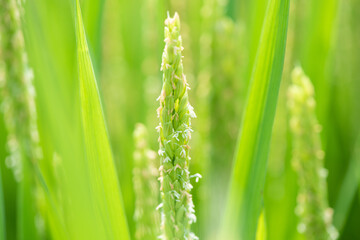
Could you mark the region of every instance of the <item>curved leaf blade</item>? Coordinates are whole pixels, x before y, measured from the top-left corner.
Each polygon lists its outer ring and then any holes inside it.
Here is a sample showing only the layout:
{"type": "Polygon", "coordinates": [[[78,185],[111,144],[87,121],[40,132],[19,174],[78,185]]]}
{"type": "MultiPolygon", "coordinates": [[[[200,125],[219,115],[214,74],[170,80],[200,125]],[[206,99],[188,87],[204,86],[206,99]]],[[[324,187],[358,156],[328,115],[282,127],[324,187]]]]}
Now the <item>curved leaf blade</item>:
{"type": "Polygon", "coordinates": [[[333,223],[340,233],[342,231],[345,225],[352,204],[354,200],[360,184],[360,138],[359,136],[356,142],[353,155],[351,159],[344,179],[340,189],[334,210],[334,218],[333,223]]]}
{"type": "Polygon", "coordinates": [[[259,220],[257,228],[256,236],[256,240],[266,240],[267,238],[267,231],[265,217],[265,213],[264,209],[263,209],[259,218],[259,220]]]}
{"type": "Polygon", "coordinates": [[[81,112],[86,156],[88,163],[90,175],[90,184],[96,200],[96,212],[101,221],[104,225],[106,236],[112,239],[121,239],[123,240],[130,239],[120,191],[120,188],[110,146],[107,130],[105,124],[104,117],[95,76],[93,66],[91,60],[82,19],[79,1],[76,1],[76,31],[78,55],[78,71],[80,84],[81,112]]]}
{"type": "Polygon", "coordinates": [[[233,239],[250,240],[255,239],[257,224],[261,209],[262,195],[265,179],[268,154],[272,129],[283,67],[286,42],[289,8],[289,0],[270,0],[262,30],[261,36],[251,78],[250,88],[245,111],[239,136],[229,193],[222,230],[222,237],[228,239],[233,239]]]}
{"type": "Polygon", "coordinates": [[[1,166],[0,169],[0,240],[5,240],[6,238],[5,218],[5,211],[4,207],[3,192],[2,183],[1,170],[1,166]]]}

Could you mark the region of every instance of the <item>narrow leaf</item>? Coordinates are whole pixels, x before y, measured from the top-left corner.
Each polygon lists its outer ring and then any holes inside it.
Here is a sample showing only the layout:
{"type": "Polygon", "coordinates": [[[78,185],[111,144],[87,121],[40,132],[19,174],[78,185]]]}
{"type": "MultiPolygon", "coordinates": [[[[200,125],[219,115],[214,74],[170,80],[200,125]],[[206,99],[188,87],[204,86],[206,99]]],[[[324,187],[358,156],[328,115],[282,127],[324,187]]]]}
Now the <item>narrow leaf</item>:
{"type": "Polygon", "coordinates": [[[124,240],[129,239],[128,229],[123,207],[122,198],[108,137],[98,90],[86,39],[81,13],[79,1],[76,1],[76,17],[77,21],[76,30],[78,54],[78,69],[80,84],[80,92],[82,112],[81,112],[85,143],[85,150],[90,172],[90,184],[95,197],[98,217],[100,217],[104,226],[107,237],[111,239],[120,239],[124,240]]]}
{"type": "Polygon", "coordinates": [[[287,32],[289,5],[289,0],[270,0],[263,26],[257,54],[251,78],[250,88],[245,111],[239,136],[229,193],[222,230],[222,239],[231,239],[250,240],[255,239],[257,224],[261,209],[262,195],[265,179],[268,155],[271,135],[277,101],[283,66],[287,32]]]}
{"type": "Polygon", "coordinates": [[[351,160],[350,161],[345,177],[339,192],[337,201],[334,210],[334,225],[340,233],[343,228],[346,222],[347,217],[354,199],[359,188],[360,180],[360,139],[359,137],[355,145],[355,149],[351,160]]]}
{"type": "Polygon", "coordinates": [[[264,209],[263,209],[259,218],[259,220],[256,235],[256,240],[266,240],[267,238],[266,224],[265,217],[265,213],[264,209]]]}
{"type": "Polygon", "coordinates": [[[4,204],[3,195],[2,182],[1,171],[1,167],[0,170],[0,240],[5,240],[6,238],[5,218],[5,213],[4,204]]]}

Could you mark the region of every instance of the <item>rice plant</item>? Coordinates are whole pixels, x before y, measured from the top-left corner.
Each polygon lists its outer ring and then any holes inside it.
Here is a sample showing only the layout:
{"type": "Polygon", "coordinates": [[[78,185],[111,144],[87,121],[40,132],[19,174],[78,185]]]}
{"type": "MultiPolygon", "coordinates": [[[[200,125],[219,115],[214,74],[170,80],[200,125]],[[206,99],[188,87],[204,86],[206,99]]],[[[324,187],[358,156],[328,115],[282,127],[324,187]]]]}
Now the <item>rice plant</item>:
{"type": "Polygon", "coordinates": [[[293,134],[293,165],[298,175],[299,191],[297,199],[298,204],[295,210],[300,219],[298,227],[298,231],[306,236],[307,239],[337,239],[338,234],[336,230],[332,225],[332,220],[333,210],[328,207],[326,179],[328,172],[323,166],[324,152],[322,149],[320,138],[321,125],[319,125],[315,115],[315,111],[314,88],[308,77],[305,75],[300,67],[296,67],[292,73],[292,84],[289,88],[288,95],[289,100],[288,104],[291,115],[290,122],[290,128],[293,134]]]}
{"type": "MultiPolygon", "coordinates": [[[[4,240],[6,236],[6,232],[5,217],[4,203],[3,196],[3,192],[1,178],[0,179],[0,208],[1,212],[0,221],[0,228],[1,232],[0,239],[4,240]]],[[[1,176],[1,171],[0,173],[0,178],[1,176]]]]}
{"type": "Polygon", "coordinates": [[[167,0],[90,0],[48,1],[0,0],[0,239],[69,240],[95,239],[184,240],[194,239],[267,240],[358,239],[360,235],[358,224],[360,213],[359,176],[360,148],[359,131],[360,107],[358,100],[360,85],[359,25],[360,2],[355,0],[261,0],[251,1],[229,0],[167,0]]]}
{"type": "Polygon", "coordinates": [[[191,224],[196,221],[194,206],[190,192],[193,187],[190,182],[190,178],[189,163],[191,159],[189,152],[190,148],[189,142],[191,138],[191,119],[196,117],[193,108],[189,103],[188,94],[189,87],[184,73],[182,61],[182,39],[180,35],[180,18],[176,12],[173,18],[168,17],[165,22],[165,46],[162,60],[161,69],[163,72],[163,86],[159,97],[160,105],[157,111],[160,122],[158,127],[159,135],[160,176],[160,186],[162,200],[161,207],[162,220],[161,227],[162,233],[161,238],[166,239],[198,239],[190,230],[191,224]]]}
{"type": "Polygon", "coordinates": [[[159,226],[160,216],[158,211],[153,210],[157,208],[159,192],[158,176],[158,171],[155,163],[156,153],[148,148],[147,139],[147,128],[142,124],[138,123],[135,128],[134,137],[136,148],[134,155],[134,159],[135,163],[133,172],[134,190],[136,198],[134,217],[136,225],[135,239],[156,239],[159,234],[159,230],[157,226],[159,226]]]}
{"type": "Polygon", "coordinates": [[[40,229],[36,229],[35,222],[36,215],[40,215],[35,209],[36,205],[35,188],[40,187],[36,184],[34,166],[40,159],[42,154],[39,145],[39,135],[36,121],[35,90],[33,84],[33,76],[32,69],[29,67],[27,54],[25,49],[24,36],[22,30],[21,18],[23,14],[22,3],[15,1],[1,1],[2,10],[1,21],[1,59],[2,71],[3,76],[1,90],[3,102],[2,103],[2,108],[4,115],[4,120],[7,131],[7,146],[9,154],[5,159],[6,165],[13,169],[14,177],[19,183],[18,190],[18,217],[17,221],[18,225],[18,235],[19,239],[24,239],[28,238],[37,239],[39,234],[40,229]]]}

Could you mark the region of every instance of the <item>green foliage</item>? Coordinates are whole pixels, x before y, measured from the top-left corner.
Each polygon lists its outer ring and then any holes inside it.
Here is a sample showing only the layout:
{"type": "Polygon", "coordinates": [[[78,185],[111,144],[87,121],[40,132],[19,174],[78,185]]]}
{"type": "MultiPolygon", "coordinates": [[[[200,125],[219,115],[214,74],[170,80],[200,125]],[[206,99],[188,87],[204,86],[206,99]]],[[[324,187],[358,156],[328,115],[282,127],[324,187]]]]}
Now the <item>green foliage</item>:
{"type": "Polygon", "coordinates": [[[265,214],[263,209],[260,215],[257,229],[256,236],[256,240],[266,240],[267,238],[266,227],[265,214]]]}
{"type": "MultiPolygon", "coordinates": [[[[39,239],[156,239],[162,233],[155,220],[146,228],[142,216],[149,219],[165,210],[157,202],[162,197],[154,186],[160,184],[154,178],[163,159],[156,156],[150,168],[136,161],[134,153],[144,161],[147,150],[157,148],[159,135],[155,127],[158,123],[155,110],[159,103],[155,100],[162,88],[161,55],[163,48],[163,22],[167,11],[180,13],[181,18],[182,56],[183,72],[193,90],[186,92],[199,117],[192,119],[191,161],[187,161],[187,169],[202,173],[203,178],[191,191],[191,197],[196,208],[197,221],[191,224],[191,231],[202,240],[232,239],[228,234],[240,234],[233,239],[300,240],[305,238],[297,230],[296,197],[303,189],[297,183],[297,174],[291,166],[292,159],[297,157],[291,146],[297,142],[288,125],[287,96],[291,71],[299,63],[311,79],[316,93],[313,97],[317,104],[316,117],[324,129],[320,134],[323,149],[326,153],[322,164],[329,172],[326,182],[329,191],[324,198],[328,208],[334,209],[334,225],[339,231],[339,239],[344,240],[358,237],[360,211],[358,171],[358,142],[360,111],[358,100],[360,85],[359,63],[359,25],[360,4],[358,0],[291,1],[287,36],[285,35],[288,0],[256,0],[252,1],[232,0],[128,0],[30,1],[0,0],[0,4],[13,7],[0,7],[1,31],[0,78],[0,159],[4,211],[0,208],[0,216],[6,221],[6,239],[20,239],[22,234],[40,231],[39,239]],[[22,181],[16,181],[8,157],[23,151],[14,151],[7,146],[15,132],[22,146],[30,146],[27,158],[22,158],[22,181]],[[147,146],[140,146],[143,141],[132,136],[137,122],[143,122],[148,131],[147,146]],[[234,198],[230,201],[226,196],[230,179],[234,198]],[[151,236],[141,237],[141,229],[152,229],[151,236]],[[81,4],[83,27],[77,25],[81,4]],[[139,183],[151,168],[150,180],[139,183]],[[284,61],[283,80],[279,84],[282,61],[284,61]],[[24,75],[34,76],[33,81],[22,81],[24,75]],[[231,165],[236,146],[236,164],[231,165]],[[286,53],[283,60],[283,49],[286,37],[286,53]],[[20,58],[26,47],[27,57],[20,58]],[[8,16],[14,16],[11,20],[4,24],[8,16]],[[224,226],[231,228],[236,230],[228,232],[224,226]],[[244,124],[239,129],[241,116],[244,124]],[[78,53],[77,39],[81,49],[78,53]]],[[[318,148],[316,141],[309,141],[307,146],[318,148]]],[[[305,135],[313,134],[310,128],[305,135]]],[[[167,224],[175,232],[173,224],[167,224]]]]}
{"type": "Polygon", "coordinates": [[[91,185],[92,190],[95,194],[95,200],[97,205],[96,216],[102,220],[105,236],[117,239],[129,239],[129,234],[127,228],[127,224],[123,208],[120,187],[118,183],[117,176],[109,142],[107,131],[105,125],[102,108],[100,100],[96,81],[86,40],[85,32],[82,20],[79,2],[77,0],[76,9],[76,24],[79,75],[80,87],[80,92],[82,111],[82,120],[85,142],[86,157],[89,165],[91,185]]]}
{"type": "Polygon", "coordinates": [[[192,107],[189,102],[188,97],[188,91],[189,87],[184,74],[182,59],[182,40],[180,34],[180,19],[176,12],[173,18],[168,17],[165,22],[165,44],[161,68],[163,72],[163,87],[159,97],[160,105],[158,109],[158,116],[160,120],[160,124],[158,128],[160,136],[159,138],[160,174],[162,206],[162,225],[161,227],[163,239],[198,239],[190,230],[190,226],[196,219],[194,207],[190,191],[192,187],[190,180],[189,163],[190,159],[189,152],[189,141],[191,137],[191,119],[196,117],[192,107]]]}
{"type": "Polygon", "coordinates": [[[25,238],[38,239],[39,233],[35,226],[35,219],[40,217],[35,208],[36,201],[35,196],[35,176],[32,168],[41,157],[41,149],[39,149],[39,134],[37,128],[36,121],[35,90],[33,84],[33,73],[28,65],[23,36],[21,19],[23,11],[22,6],[19,2],[13,1],[2,1],[0,4],[2,9],[0,26],[2,38],[1,41],[1,63],[4,76],[0,88],[3,100],[4,118],[8,134],[7,139],[7,146],[9,150],[9,155],[5,160],[8,167],[12,168],[14,173],[15,179],[19,182],[18,193],[18,216],[17,225],[18,229],[17,234],[19,239],[27,239],[25,238]]]}
{"type": "Polygon", "coordinates": [[[232,239],[255,239],[256,228],[261,208],[262,189],[264,185],[271,134],[274,118],[284,59],[288,17],[289,5],[289,1],[283,1],[270,1],[262,30],[262,33],[255,62],[250,84],[250,88],[239,136],[238,143],[229,191],[228,202],[226,206],[225,218],[221,234],[227,238],[232,239]]]}
{"type": "Polygon", "coordinates": [[[293,134],[293,165],[298,175],[299,192],[297,199],[298,204],[296,208],[296,212],[300,219],[298,227],[298,231],[306,236],[306,239],[337,239],[338,235],[337,231],[332,225],[332,209],[328,208],[326,179],[328,172],[323,166],[324,152],[321,148],[320,134],[321,128],[315,116],[315,111],[314,88],[308,77],[305,75],[300,67],[296,67],[292,73],[292,84],[289,88],[288,95],[289,100],[288,104],[291,117],[290,120],[290,128],[293,134]]]}
{"type": "Polygon", "coordinates": [[[1,167],[0,169],[0,234],[0,240],[5,240],[6,238],[6,233],[5,216],[5,211],[4,204],[3,193],[2,180],[1,167]]]}
{"type": "Polygon", "coordinates": [[[340,231],[342,230],[344,226],[351,207],[351,205],[354,200],[359,187],[360,179],[360,137],[356,142],[355,148],[343,181],[336,204],[334,208],[335,209],[334,218],[333,222],[335,227],[340,231]]]}
{"type": "Polygon", "coordinates": [[[203,118],[199,118],[194,124],[198,132],[194,134],[194,150],[193,159],[202,159],[195,164],[200,164],[199,168],[203,175],[207,175],[209,180],[204,187],[200,186],[193,190],[203,193],[201,203],[197,204],[199,223],[210,229],[203,238],[213,238],[221,219],[217,217],[224,211],[225,200],[221,194],[217,195],[209,195],[206,189],[211,189],[215,192],[221,192],[228,183],[230,176],[233,153],[235,148],[241,110],[242,100],[241,89],[243,89],[243,81],[239,80],[239,70],[238,66],[243,63],[241,57],[243,52],[243,48],[238,46],[243,45],[241,26],[225,14],[226,1],[209,0],[203,3],[201,14],[202,18],[202,32],[199,42],[200,53],[199,60],[199,70],[195,87],[197,112],[203,118]],[[207,209],[212,209],[212,211],[207,211],[207,209]]]}
{"type": "Polygon", "coordinates": [[[134,153],[134,166],[133,173],[134,191],[136,197],[134,219],[136,223],[136,229],[135,236],[137,240],[146,239],[155,239],[159,236],[160,222],[160,215],[156,208],[157,208],[159,200],[159,185],[157,179],[159,177],[157,168],[155,164],[156,153],[148,148],[147,137],[148,136],[146,127],[142,124],[138,123],[135,128],[134,136],[135,145],[136,149],[134,153]]]}

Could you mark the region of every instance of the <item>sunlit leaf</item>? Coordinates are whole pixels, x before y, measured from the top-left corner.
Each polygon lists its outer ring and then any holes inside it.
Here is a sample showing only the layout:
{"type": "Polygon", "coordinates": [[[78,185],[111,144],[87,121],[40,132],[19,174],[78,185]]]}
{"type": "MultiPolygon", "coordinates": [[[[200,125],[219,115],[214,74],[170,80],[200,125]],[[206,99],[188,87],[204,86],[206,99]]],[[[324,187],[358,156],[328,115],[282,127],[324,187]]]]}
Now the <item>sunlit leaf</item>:
{"type": "Polygon", "coordinates": [[[6,238],[5,218],[5,213],[4,206],[3,195],[2,182],[1,171],[1,167],[0,170],[0,240],[5,240],[6,238]]]}
{"type": "Polygon", "coordinates": [[[257,229],[256,236],[256,240],[265,240],[267,239],[266,224],[265,217],[265,213],[263,209],[259,218],[257,229]]]}
{"type": "Polygon", "coordinates": [[[352,158],[350,161],[345,177],[339,192],[335,207],[334,208],[334,219],[333,221],[336,228],[340,231],[342,230],[346,222],[347,217],[351,208],[352,203],[355,198],[357,192],[359,188],[360,182],[360,138],[358,138],[352,158]]]}
{"type": "Polygon", "coordinates": [[[123,207],[121,194],[111,150],[102,110],[98,89],[88,48],[80,9],[79,1],[76,2],[76,21],[77,19],[76,29],[78,56],[78,69],[80,85],[81,109],[82,122],[84,135],[86,156],[90,171],[91,190],[95,193],[95,198],[97,206],[96,212],[103,222],[106,234],[111,238],[118,239],[129,239],[129,235],[123,207]]]}
{"type": "Polygon", "coordinates": [[[222,231],[222,237],[226,239],[233,239],[250,240],[255,238],[257,224],[261,209],[262,195],[265,179],[270,141],[282,71],[283,66],[286,41],[289,6],[289,0],[270,0],[260,39],[257,55],[252,73],[248,98],[239,136],[238,143],[230,186],[228,199],[222,231]]]}

